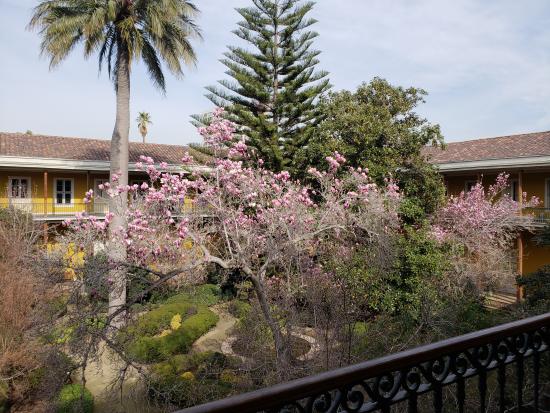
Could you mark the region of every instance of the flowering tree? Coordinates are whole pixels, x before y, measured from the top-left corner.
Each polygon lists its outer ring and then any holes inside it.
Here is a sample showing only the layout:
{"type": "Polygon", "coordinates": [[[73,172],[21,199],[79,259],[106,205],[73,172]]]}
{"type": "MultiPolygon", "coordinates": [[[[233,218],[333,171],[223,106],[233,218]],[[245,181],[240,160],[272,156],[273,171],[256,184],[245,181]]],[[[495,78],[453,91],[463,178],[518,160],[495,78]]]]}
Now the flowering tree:
{"type": "Polygon", "coordinates": [[[462,192],[459,196],[450,198],[446,206],[440,209],[434,217],[433,234],[439,241],[448,243],[458,248],[458,253],[454,261],[454,275],[458,277],[459,284],[467,280],[473,282],[480,291],[484,291],[489,287],[511,278],[514,274],[508,258],[513,242],[529,217],[520,217],[521,207],[532,207],[540,203],[536,197],[527,200],[527,194],[523,192],[521,204],[513,200],[508,193],[509,189],[509,175],[501,172],[496,179],[495,183],[486,189],[481,183],[477,183],[469,192],[462,192]]]}
{"type": "MultiPolygon", "coordinates": [[[[318,259],[320,254],[335,253],[367,245],[384,249],[389,234],[400,226],[397,214],[400,196],[397,186],[390,180],[385,187],[379,187],[370,180],[367,170],[350,168],[345,174],[338,173],[347,161],[338,152],[326,158],[330,166],[328,171],[308,170],[317,183],[314,189],[292,180],[287,172],[274,173],[263,168],[261,161],[257,167],[245,167],[242,160],[248,157],[246,142],[235,136],[233,124],[223,119],[222,111],[215,111],[213,123],[199,131],[215,155],[209,173],[191,174],[161,172],[167,165],[156,166],[152,158],[143,157],[140,166],[149,176],[151,183],[129,186],[104,186],[110,197],[125,197],[132,194],[126,215],[127,227],[111,228],[110,213],[103,222],[83,213],[68,224],[73,230],[68,235],[69,241],[84,246],[99,241],[106,243],[111,233],[120,238],[127,247],[128,254],[126,262],[110,262],[111,266],[133,267],[147,270],[157,278],[153,286],[208,263],[214,263],[223,268],[238,271],[252,283],[264,318],[273,335],[279,367],[287,366],[290,360],[287,334],[268,299],[270,284],[284,285],[288,292],[296,285],[304,287],[319,274],[326,276],[318,259]],[[184,201],[192,196],[192,208],[184,201]]],[[[85,199],[89,201],[94,197],[91,190],[85,199]]],[[[188,164],[192,159],[187,155],[182,161],[188,164]]],[[[111,314],[107,324],[116,314],[111,314]]]]}

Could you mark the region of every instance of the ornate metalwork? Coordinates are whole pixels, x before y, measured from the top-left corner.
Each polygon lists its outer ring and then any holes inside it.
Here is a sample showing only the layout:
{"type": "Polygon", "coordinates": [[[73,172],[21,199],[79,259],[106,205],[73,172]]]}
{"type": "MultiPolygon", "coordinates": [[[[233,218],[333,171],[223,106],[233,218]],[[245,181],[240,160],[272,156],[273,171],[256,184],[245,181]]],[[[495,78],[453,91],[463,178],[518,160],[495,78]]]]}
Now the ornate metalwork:
{"type": "MultiPolygon", "coordinates": [[[[525,359],[533,358],[533,394],[530,398],[534,406],[538,407],[541,354],[550,350],[550,313],[545,315],[455,338],[332,372],[332,378],[325,375],[311,377],[292,382],[261,391],[262,395],[256,392],[189,409],[189,413],[220,412],[224,411],[247,412],[326,413],[390,412],[391,406],[397,403],[406,403],[409,412],[417,412],[419,395],[431,394],[433,402],[433,412],[443,411],[442,389],[455,384],[458,411],[463,412],[465,408],[466,391],[465,382],[477,379],[477,394],[480,412],[486,411],[487,385],[487,374],[496,369],[500,411],[505,412],[506,395],[505,391],[507,372],[513,373],[516,390],[515,406],[524,406],[525,359]],[[295,399],[287,399],[286,394],[300,395],[295,399]]],[[[550,369],[549,364],[543,368],[550,369]]]]}

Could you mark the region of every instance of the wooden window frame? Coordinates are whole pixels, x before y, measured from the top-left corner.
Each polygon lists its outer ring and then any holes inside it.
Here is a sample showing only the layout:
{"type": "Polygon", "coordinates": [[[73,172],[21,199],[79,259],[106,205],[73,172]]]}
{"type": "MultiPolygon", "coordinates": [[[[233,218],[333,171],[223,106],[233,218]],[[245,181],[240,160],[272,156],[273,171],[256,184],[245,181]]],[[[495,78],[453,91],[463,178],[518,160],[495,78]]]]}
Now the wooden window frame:
{"type": "MultiPolygon", "coordinates": [[[[53,179],[53,201],[54,205],[59,206],[65,206],[69,207],[75,205],[75,194],[76,190],[75,186],[75,182],[74,178],[62,177],[58,177],[53,179]],[[57,182],[59,181],[71,181],[71,201],[68,205],[68,203],[58,203],[57,200],[57,182]]],[[[63,193],[65,193],[65,190],[63,190],[63,193]]]]}
{"type": "Polygon", "coordinates": [[[32,200],[32,182],[31,177],[27,176],[8,176],[8,199],[19,199],[32,200]],[[23,198],[12,198],[12,179],[28,179],[27,197],[23,198]]]}

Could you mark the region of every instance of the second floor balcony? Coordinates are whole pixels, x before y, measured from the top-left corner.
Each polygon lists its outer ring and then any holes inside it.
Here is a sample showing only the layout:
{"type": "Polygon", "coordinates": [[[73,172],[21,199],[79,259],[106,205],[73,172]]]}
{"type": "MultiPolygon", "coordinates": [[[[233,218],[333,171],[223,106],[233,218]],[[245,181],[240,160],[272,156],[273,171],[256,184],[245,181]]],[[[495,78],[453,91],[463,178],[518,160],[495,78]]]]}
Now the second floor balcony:
{"type": "Polygon", "coordinates": [[[74,217],[76,213],[84,212],[101,218],[105,216],[109,210],[107,201],[98,201],[86,203],[82,200],[74,201],[70,203],[58,203],[51,200],[47,201],[32,199],[8,199],[6,200],[0,200],[0,208],[13,208],[31,214],[36,221],[60,221],[74,217]]]}
{"type": "MultiPolygon", "coordinates": [[[[75,214],[84,212],[102,220],[109,211],[108,200],[94,200],[86,204],[83,200],[74,201],[70,203],[58,203],[49,199],[48,201],[32,199],[15,199],[9,198],[7,199],[0,199],[0,208],[13,208],[32,215],[35,221],[48,221],[52,222],[61,221],[75,217],[75,214]]],[[[184,211],[188,211],[194,209],[193,204],[190,199],[186,199],[181,208],[181,212],[173,211],[174,216],[178,216],[184,211]]]]}

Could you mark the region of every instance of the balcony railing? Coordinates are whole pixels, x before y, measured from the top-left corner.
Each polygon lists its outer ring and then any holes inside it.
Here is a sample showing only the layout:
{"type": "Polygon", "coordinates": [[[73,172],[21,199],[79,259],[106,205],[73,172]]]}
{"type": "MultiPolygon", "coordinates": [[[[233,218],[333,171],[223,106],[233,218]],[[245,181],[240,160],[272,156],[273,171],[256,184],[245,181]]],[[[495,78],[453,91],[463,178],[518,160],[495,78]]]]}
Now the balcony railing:
{"type": "Polygon", "coordinates": [[[0,207],[6,208],[11,207],[32,214],[35,219],[64,219],[73,216],[79,212],[86,212],[92,215],[103,217],[108,211],[108,206],[106,202],[99,202],[85,203],[82,201],[76,201],[70,204],[58,204],[54,202],[47,202],[36,200],[14,199],[10,199],[6,201],[0,201],[0,207]]]}
{"type": "Polygon", "coordinates": [[[523,215],[532,217],[534,223],[539,224],[550,224],[550,208],[527,208],[523,210],[523,215]]]}
{"type": "Polygon", "coordinates": [[[449,339],[351,366],[183,410],[179,413],[266,412],[305,413],[376,412],[432,412],[439,413],[444,411],[463,412],[479,411],[518,412],[547,412],[550,407],[543,405],[543,379],[547,380],[550,372],[550,313],[449,339]]]}
{"type": "MultiPolygon", "coordinates": [[[[11,207],[32,214],[35,220],[61,220],[72,217],[79,212],[85,212],[91,215],[99,217],[104,217],[109,211],[108,205],[107,201],[93,201],[89,203],[85,203],[82,201],[74,202],[70,204],[60,204],[49,202],[45,202],[37,200],[12,199],[0,200],[0,208],[6,208],[11,207]]],[[[176,208],[172,208],[172,214],[176,217],[194,210],[194,204],[187,200],[176,208]]]]}

